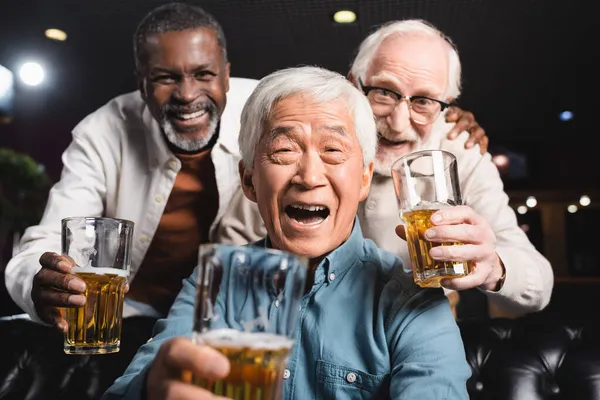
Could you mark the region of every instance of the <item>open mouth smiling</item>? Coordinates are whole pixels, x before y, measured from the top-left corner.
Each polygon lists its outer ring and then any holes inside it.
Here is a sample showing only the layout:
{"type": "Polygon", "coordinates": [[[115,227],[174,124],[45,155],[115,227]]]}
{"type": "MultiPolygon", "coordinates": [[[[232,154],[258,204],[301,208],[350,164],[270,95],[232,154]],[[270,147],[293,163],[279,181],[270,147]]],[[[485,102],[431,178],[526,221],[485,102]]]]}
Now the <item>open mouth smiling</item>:
{"type": "Polygon", "coordinates": [[[328,207],[323,205],[315,205],[300,203],[295,203],[285,207],[285,214],[291,219],[303,225],[313,225],[320,224],[328,218],[330,211],[328,207]]]}

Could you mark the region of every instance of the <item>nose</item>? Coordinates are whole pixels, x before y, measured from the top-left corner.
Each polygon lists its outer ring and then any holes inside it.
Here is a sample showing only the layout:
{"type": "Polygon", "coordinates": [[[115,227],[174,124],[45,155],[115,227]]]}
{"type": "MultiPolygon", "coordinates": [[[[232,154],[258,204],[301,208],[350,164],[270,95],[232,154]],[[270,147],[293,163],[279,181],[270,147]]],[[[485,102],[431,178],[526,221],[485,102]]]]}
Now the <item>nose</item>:
{"type": "Polygon", "coordinates": [[[386,119],[388,126],[395,132],[402,132],[406,130],[411,126],[410,111],[408,101],[404,100],[400,101],[388,116],[386,119]]]}
{"type": "Polygon", "coordinates": [[[186,76],[182,78],[179,84],[177,89],[174,94],[174,97],[179,101],[183,103],[190,103],[197,99],[200,93],[200,87],[199,83],[195,78],[186,76]]]}
{"type": "Polygon", "coordinates": [[[315,152],[306,152],[299,164],[297,172],[292,179],[292,183],[299,185],[307,189],[312,189],[317,187],[326,185],[327,182],[325,165],[318,152],[314,151],[315,152]]]}

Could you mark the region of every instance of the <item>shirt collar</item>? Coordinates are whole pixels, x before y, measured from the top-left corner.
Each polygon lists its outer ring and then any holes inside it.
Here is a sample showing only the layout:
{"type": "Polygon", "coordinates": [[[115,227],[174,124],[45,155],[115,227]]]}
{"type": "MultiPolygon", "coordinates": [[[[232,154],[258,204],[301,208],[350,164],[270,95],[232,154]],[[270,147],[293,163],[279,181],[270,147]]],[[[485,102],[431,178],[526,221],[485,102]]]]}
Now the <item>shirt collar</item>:
{"type": "MultiPolygon", "coordinates": [[[[350,237],[337,248],[328,254],[320,263],[316,270],[323,269],[327,280],[331,280],[331,274],[339,275],[343,273],[353,266],[356,260],[362,258],[364,243],[364,239],[358,218],[359,217],[355,217],[354,224],[350,237]]],[[[267,248],[271,248],[271,243],[268,236],[263,239],[255,243],[255,245],[267,248]]]]}

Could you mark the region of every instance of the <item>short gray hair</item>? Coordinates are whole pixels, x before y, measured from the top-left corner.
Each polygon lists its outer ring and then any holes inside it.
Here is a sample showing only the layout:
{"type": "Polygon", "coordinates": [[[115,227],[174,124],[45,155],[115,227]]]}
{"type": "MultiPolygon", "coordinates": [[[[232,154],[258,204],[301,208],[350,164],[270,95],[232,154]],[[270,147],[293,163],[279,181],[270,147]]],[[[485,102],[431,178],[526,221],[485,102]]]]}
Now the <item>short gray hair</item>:
{"type": "Polygon", "coordinates": [[[340,99],[344,100],[353,117],[356,134],[362,149],[364,166],[369,165],[374,159],[376,153],[377,139],[375,122],[371,107],[366,97],[343,76],[338,73],[317,67],[309,66],[303,66],[280,70],[270,74],[262,79],[248,99],[243,109],[241,117],[241,127],[238,142],[244,164],[248,169],[253,166],[255,152],[263,136],[266,123],[276,103],[286,98],[299,94],[306,94],[320,104],[340,99]]]}
{"type": "Polygon", "coordinates": [[[355,80],[359,78],[364,82],[366,81],[366,74],[374,56],[385,39],[393,35],[400,36],[417,35],[435,37],[440,38],[446,42],[449,48],[449,57],[448,88],[446,92],[446,98],[451,98],[455,99],[460,95],[461,87],[461,65],[457,49],[451,39],[425,20],[414,19],[409,20],[393,21],[385,24],[372,33],[361,43],[356,57],[350,70],[355,80]]]}

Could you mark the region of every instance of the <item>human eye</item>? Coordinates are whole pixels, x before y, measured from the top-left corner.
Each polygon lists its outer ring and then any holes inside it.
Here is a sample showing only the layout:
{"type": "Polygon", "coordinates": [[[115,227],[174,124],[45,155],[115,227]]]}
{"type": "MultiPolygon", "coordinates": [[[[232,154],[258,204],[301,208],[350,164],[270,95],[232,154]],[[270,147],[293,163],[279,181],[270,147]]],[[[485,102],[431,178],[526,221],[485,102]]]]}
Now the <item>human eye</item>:
{"type": "Polygon", "coordinates": [[[216,74],[210,71],[206,70],[202,70],[195,73],[195,77],[197,80],[204,81],[208,81],[212,79],[212,78],[216,76],[216,74]]]}
{"type": "Polygon", "coordinates": [[[177,77],[173,75],[167,74],[160,74],[153,77],[152,77],[151,81],[155,83],[163,84],[167,85],[168,84],[172,84],[177,82],[177,77]]]}
{"type": "Polygon", "coordinates": [[[375,88],[370,92],[371,98],[374,102],[386,104],[395,103],[396,99],[394,93],[389,90],[382,88],[375,88]]]}

